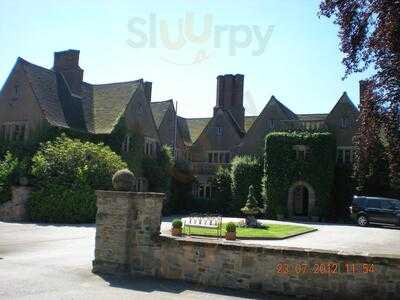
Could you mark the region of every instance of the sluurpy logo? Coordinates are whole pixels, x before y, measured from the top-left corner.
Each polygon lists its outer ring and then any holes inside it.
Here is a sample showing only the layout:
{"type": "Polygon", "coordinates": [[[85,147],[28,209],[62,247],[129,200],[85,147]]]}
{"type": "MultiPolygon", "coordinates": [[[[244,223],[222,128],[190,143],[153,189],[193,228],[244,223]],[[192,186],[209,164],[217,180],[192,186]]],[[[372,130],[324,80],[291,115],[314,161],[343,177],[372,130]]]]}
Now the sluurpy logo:
{"type": "Polygon", "coordinates": [[[158,20],[157,14],[151,14],[146,18],[140,18],[136,17],[129,20],[128,25],[128,30],[133,36],[127,40],[127,44],[134,48],[158,48],[162,47],[172,51],[178,51],[188,47],[191,54],[188,61],[184,62],[162,56],[162,60],[178,65],[191,65],[201,63],[211,58],[217,49],[225,50],[229,56],[236,56],[240,49],[250,49],[252,56],[261,56],[265,51],[272,35],[274,28],[273,24],[264,28],[257,25],[217,25],[212,14],[203,15],[202,26],[195,27],[196,23],[194,13],[186,13],[185,17],[180,19],[173,24],[164,19],[158,20]],[[199,28],[203,29],[196,32],[199,28]]]}

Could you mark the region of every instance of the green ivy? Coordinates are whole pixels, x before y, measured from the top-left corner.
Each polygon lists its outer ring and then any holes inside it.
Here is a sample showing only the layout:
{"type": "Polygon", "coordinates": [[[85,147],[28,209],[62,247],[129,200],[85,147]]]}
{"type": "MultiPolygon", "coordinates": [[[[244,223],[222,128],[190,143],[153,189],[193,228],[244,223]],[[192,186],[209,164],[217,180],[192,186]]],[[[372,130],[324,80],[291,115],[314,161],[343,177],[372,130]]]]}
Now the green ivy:
{"type": "Polygon", "coordinates": [[[254,189],[254,193],[257,200],[260,205],[262,205],[261,188],[262,179],[263,175],[263,170],[262,161],[258,158],[251,156],[238,156],[233,159],[231,166],[232,190],[233,195],[233,199],[231,207],[231,211],[235,214],[240,214],[241,208],[245,206],[249,190],[250,185],[253,185],[254,189]]]}
{"type": "Polygon", "coordinates": [[[265,175],[263,179],[263,195],[267,202],[268,208],[273,214],[281,213],[288,214],[287,208],[288,192],[293,184],[298,181],[304,181],[310,184],[314,188],[316,195],[316,209],[315,213],[323,217],[327,216],[329,208],[329,201],[331,194],[334,179],[336,152],[336,143],[334,135],[330,133],[316,133],[298,132],[284,133],[278,132],[267,135],[265,142],[265,175]],[[296,145],[303,145],[309,147],[310,152],[305,160],[296,158],[296,151],[292,148],[296,145]]]}

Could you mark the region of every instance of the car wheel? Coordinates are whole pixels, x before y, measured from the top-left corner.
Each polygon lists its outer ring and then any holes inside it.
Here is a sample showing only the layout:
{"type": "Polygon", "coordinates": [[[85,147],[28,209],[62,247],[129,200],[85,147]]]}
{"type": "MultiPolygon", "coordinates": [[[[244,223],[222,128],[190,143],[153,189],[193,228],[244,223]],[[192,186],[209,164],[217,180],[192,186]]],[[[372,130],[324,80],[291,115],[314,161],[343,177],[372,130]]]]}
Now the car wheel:
{"type": "Polygon", "coordinates": [[[366,216],[364,215],[362,215],[358,217],[357,220],[358,225],[364,227],[368,225],[368,220],[366,216]]]}

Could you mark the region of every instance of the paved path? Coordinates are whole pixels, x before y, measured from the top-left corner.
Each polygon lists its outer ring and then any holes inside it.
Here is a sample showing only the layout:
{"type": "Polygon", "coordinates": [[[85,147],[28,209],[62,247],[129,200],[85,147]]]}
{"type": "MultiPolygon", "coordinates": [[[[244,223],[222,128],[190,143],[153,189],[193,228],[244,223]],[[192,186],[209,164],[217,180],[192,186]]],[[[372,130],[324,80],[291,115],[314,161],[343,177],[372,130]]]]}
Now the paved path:
{"type": "MultiPolygon", "coordinates": [[[[319,224],[304,223],[300,225],[310,226],[318,229],[317,231],[284,240],[268,240],[260,241],[242,240],[241,243],[295,247],[311,249],[330,250],[351,254],[366,254],[387,255],[395,254],[400,256],[400,228],[376,227],[361,227],[353,225],[319,224]]],[[[164,220],[161,230],[166,233],[170,227],[170,218],[164,220]]],[[[285,222],[270,220],[262,220],[263,223],[278,223],[299,225],[299,223],[285,222]]],[[[236,218],[224,218],[224,222],[241,220],[236,218]]]]}
{"type": "MultiPolygon", "coordinates": [[[[94,225],[82,226],[47,226],[30,224],[0,223],[0,299],[122,299],[159,300],[172,299],[216,300],[227,299],[261,299],[255,295],[220,289],[206,289],[202,287],[179,282],[147,279],[133,280],[123,280],[110,277],[101,277],[91,273],[91,262],[93,258],[95,229],[94,225]]],[[[262,299],[288,299],[281,297],[269,297],[263,296],[262,299]]]]}

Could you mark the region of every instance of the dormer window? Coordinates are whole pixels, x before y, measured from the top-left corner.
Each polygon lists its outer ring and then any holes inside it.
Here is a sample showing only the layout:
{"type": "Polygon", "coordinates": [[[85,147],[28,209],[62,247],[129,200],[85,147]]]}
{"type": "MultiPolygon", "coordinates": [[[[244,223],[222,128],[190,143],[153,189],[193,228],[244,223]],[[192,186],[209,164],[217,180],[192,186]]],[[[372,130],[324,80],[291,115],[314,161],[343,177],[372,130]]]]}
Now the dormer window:
{"type": "Polygon", "coordinates": [[[14,101],[18,100],[19,96],[19,86],[17,83],[14,87],[13,95],[12,100],[14,101]]]}
{"type": "Polygon", "coordinates": [[[143,105],[140,103],[137,108],[137,111],[139,115],[142,115],[143,113],[143,105]]]}

